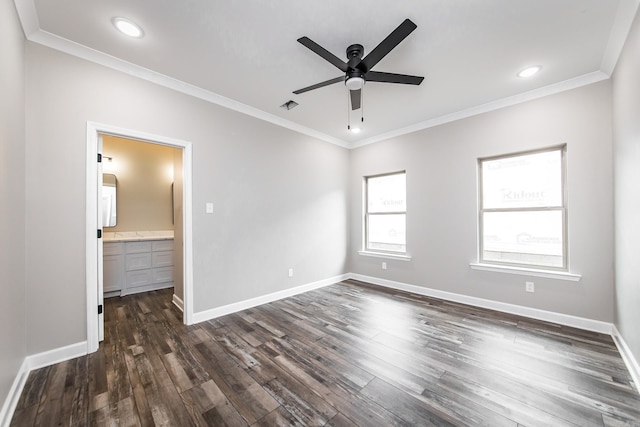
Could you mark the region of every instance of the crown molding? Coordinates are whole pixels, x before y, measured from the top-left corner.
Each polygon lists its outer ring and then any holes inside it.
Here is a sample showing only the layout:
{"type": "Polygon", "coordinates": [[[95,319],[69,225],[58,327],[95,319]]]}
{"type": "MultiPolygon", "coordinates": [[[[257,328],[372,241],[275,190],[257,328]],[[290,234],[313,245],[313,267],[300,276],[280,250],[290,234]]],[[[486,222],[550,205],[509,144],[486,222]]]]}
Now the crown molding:
{"type": "Polygon", "coordinates": [[[383,141],[444,124],[569,90],[608,79],[612,74],[629,32],[640,3],[640,0],[620,0],[608,43],[602,60],[600,70],[527,92],[496,100],[480,105],[434,118],[368,138],[350,142],[334,137],[224,96],[123,60],[42,30],[40,26],[34,0],[14,0],[20,21],[27,40],[101,65],[211,103],[344,148],[352,149],[383,141]]]}
{"type": "Polygon", "coordinates": [[[421,122],[369,138],[358,141],[352,144],[350,148],[356,148],[394,138],[411,133],[481,114],[493,111],[562,92],[608,79],[610,76],[600,71],[596,71],[588,74],[523,93],[489,102],[481,105],[438,117],[421,122]]]}
{"type": "MultiPolygon", "coordinates": [[[[349,149],[348,143],[328,135],[234,100],[185,82],[137,65],[42,30],[38,30],[26,38],[30,41],[48,47],[91,62],[98,64],[179,92],[267,122],[349,149]]],[[[19,1],[29,1],[27,0],[15,0],[19,1]]]]}

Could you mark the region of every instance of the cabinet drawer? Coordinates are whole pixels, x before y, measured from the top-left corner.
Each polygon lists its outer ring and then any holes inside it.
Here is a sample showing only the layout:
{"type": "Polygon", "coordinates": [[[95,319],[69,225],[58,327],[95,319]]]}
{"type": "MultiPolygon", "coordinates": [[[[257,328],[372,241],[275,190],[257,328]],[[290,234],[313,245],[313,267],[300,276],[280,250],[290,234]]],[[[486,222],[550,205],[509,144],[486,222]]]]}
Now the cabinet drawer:
{"type": "Polygon", "coordinates": [[[127,288],[137,287],[149,284],[151,284],[153,279],[152,270],[148,269],[146,270],[128,271],[126,274],[126,282],[127,288]]]}
{"type": "Polygon", "coordinates": [[[151,242],[147,241],[141,241],[139,242],[127,242],[126,245],[126,253],[128,254],[133,253],[137,253],[150,252],[151,250],[151,242]]]}
{"type": "Polygon", "coordinates": [[[152,267],[165,267],[173,265],[173,251],[166,251],[162,252],[152,252],[152,267]]]}
{"type": "Polygon", "coordinates": [[[148,269],[152,267],[151,260],[151,253],[136,253],[132,254],[126,254],[126,270],[129,271],[145,269],[148,269]]]}
{"type": "Polygon", "coordinates": [[[173,267],[164,267],[162,268],[155,268],[152,270],[153,274],[153,283],[173,282],[173,267]]]}
{"type": "Polygon", "coordinates": [[[107,256],[108,255],[116,255],[123,254],[124,252],[124,244],[121,242],[113,242],[111,243],[104,243],[103,246],[103,255],[107,256]]]}
{"type": "Polygon", "coordinates": [[[173,250],[173,240],[158,240],[152,242],[152,251],[169,251],[173,250]]]}

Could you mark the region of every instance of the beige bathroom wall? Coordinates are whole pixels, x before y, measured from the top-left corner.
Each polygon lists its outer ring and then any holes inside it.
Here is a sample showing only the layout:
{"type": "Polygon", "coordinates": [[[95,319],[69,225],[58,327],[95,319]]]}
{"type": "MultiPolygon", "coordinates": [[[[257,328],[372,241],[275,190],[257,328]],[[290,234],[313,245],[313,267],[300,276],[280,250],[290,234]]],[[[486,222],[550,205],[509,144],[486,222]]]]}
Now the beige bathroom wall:
{"type": "Polygon", "coordinates": [[[173,230],[172,191],[171,185],[174,180],[174,154],[181,153],[181,149],[105,135],[103,135],[103,172],[115,174],[117,181],[117,223],[115,227],[107,227],[104,231],[136,231],[173,230]]]}
{"type": "Polygon", "coordinates": [[[174,212],[174,238],[173,261],[174,295],[184,302],[184,285],[183,281],[184,273],[183,257],[184,237],[183,226],[184,222],[183,209],[183,152],[179,149],[174,149],[174,184],[173,188],[174,212]]]}

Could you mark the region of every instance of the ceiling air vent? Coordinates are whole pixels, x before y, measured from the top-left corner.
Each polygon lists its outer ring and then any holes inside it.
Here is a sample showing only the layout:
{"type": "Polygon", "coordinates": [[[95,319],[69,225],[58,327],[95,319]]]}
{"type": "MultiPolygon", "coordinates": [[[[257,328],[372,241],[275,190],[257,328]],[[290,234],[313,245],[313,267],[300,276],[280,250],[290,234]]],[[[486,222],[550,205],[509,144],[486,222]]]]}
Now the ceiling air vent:
{"type": "Polygon", "coordinates": [[[287,110],[290,110],[299,105],[298,103],[292,100],[289,100],[279,107],[287,110]]]}

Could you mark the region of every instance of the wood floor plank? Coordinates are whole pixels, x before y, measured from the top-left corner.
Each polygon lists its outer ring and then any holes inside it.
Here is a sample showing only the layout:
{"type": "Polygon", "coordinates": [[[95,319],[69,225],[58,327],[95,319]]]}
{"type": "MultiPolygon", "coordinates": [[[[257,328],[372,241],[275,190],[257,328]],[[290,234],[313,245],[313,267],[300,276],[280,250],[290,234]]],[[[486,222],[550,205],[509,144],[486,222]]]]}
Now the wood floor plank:
{"type": "Polygon", "coordinates": [[[363,426],[399,426],[432,425],[533,427],[537,426],[596,427],[640,426],[640,396],[610,336],[348,280],[340,283],[194,325],[184,326],[169,289],[105,300],[105,339],[96,353],[30,372],[10,426],[270,426],[274,425],[363,426]]]}
{"type": "Polygon", "coordinates": [[[88,375],[88,368],[89,358],[86,356],[71,360],[71,365],[67,374],[64,391],[62,397],[62,402],[64,418],[71,425],[87,425],[88,421],[89,398],[88,392],[89,382],[87,381],[88,375]]]}
{"type": "Polygon", "coordinates": [[[347,417],[341,413],[337,413],[326,425],[328,427],[357,427],[358,425],[347,417]]]}
{"type": "Polygon", "coordinates": [[[184,403],[197,425],[216,425],[239,426],[247,426],[247,423],[229,401],[222,391],[213,380],[209,380],[204,383],[187,390],[181,394],[184,403]]]}
{"type": "Polygon", "coordinates": [[[214,339],[196,346],[201,356],[200,362],[205,368],[211,377],[227,396],[229,400],[248,423],[252,424],[279,406],[275,399],[257,382],[240,367],[233,360],[214,339]]]}
{"type": "Polygon", "coordinates": [[[63,425],[69,424],[63,418],[63,408],[61,402],[61,398],[63,394],[67,375],[67,371],[72,363],[71,361],[66,361],[52,366],[49,372],[47,382],[47,386],[44,392],[41,396],[38,412],[36,416],[35,424],[44,426],[63,425]]]}
{"type": "Polygon", "coordinates": [[[279,407],[274,410],[268,414],[263,417],[259,420],[252,424],[252,427],[261,427],[284,426],[301,427],[305,425],[301,423],[291,414],[282,407],[279,407]]]}
{"type": "Polygon", "coordinates": [[[143,350],[141,349],[133,349],[135,350],[125,353],[125,361],[127,366],[129,378],[133,392],[133,396],[138,416],[141,426],[146,427],[153,426],[154,424],[153,416],[137,367],[135,360],[135,354],[142,354],[143,350]]]}
{"type": "MultiPolygon", "coordinates": [[[[363,394],[381,406],[404,420],[410,424],[416,426],[456,426],[456,419],[437,409],[425,404],[421,401],[413,396],[402,392],[386,382],[376,378],[362,390],[363,394]]],[[[464,425],[473,425],[467,420],[460,420],[465,421],[464,425]]]]}
{"type": "Polygon", "coordinates": [[[47,366],[33,371],[29,374],[17,405],[16,408],[18,410],[27,408],[36,405],[40,402],[42,395],[45,391],[45,387],[51,367],[47,366]]]}

